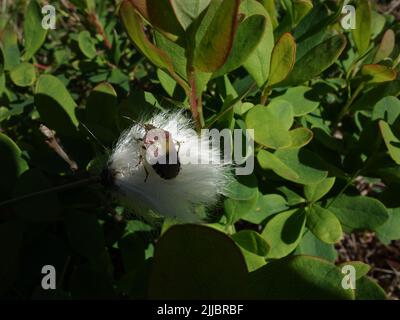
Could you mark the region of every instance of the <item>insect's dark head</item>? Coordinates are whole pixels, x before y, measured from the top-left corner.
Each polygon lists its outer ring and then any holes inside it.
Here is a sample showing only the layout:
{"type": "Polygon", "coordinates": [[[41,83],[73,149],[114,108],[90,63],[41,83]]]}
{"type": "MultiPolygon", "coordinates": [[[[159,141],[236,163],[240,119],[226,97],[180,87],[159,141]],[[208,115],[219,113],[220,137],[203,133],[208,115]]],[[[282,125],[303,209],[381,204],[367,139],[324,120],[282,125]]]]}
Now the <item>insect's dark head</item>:
{"type": "Polygon", "coordinates": [[[111,188],[115,186],[115,177],[116,173],[113,169],[107,168],[105,168],[101,173],[101,183],[107,188],[111,188]]]}

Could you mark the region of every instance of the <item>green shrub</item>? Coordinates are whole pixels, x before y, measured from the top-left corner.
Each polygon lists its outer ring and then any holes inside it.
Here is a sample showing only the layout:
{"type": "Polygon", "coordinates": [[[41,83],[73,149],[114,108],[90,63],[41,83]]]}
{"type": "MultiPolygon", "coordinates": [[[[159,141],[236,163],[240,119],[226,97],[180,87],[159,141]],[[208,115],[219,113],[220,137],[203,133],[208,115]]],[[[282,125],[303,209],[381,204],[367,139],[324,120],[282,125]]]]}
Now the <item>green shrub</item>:
{"type": "Polygon", "coordinates": [[[342,265],[337,264],[336,244],[347,234],[357,231],[373,231],[384,245],[400,238],[400,115],[400,81],[397,76],[400,49],[396,42],[400,25],[392,15],[378,13],[374,1],[356,0],[356,29],[346,31],[341,25],[343,1],[312,0],[225,0],[167,1],[131,0],[65,1],[57,4],[57,24],[54,30],[42,29],[41,1],[32,0],[10,3],[0,17],[1,62],[0,91],[0,296],[11,298],[145,298],[344,299],[384,299],[386,294],[367,274],[370,267],[362,262],[348,262],[356,271],[356,290],[342,288],[342,265]],[[161,227],[151,226],[114,201],[101,185],[81,183],[101,170],[108,152],[124,129],[146,111],[187,108],[198,128],[254,129],[256,166],[252,176],[237,178],[231,186],[231,192],[212,213],[212,222],[202,225],[178,224],[166,218],[161,227]],[[57,269],[57,290],[41,290],[42,268],[51,264],[57,269]],[[60,192],[42,194],[8,205],[7,200],[62,185],[60,192]],[[45,138],[40,123],[55,131],[55,137],[45,138]],[[67,152],[63,159],[56,154],[60,148],[67,152]]]}

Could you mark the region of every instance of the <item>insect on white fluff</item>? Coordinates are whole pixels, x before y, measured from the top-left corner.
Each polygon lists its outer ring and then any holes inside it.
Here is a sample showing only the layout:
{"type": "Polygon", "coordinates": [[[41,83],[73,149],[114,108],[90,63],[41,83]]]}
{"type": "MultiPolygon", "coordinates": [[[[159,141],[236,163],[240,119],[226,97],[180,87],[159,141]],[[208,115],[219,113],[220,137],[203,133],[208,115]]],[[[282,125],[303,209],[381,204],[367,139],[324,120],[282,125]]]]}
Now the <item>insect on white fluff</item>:
{"type": "Polygon", "coordinates": [[[140,157],[142,145],[137,139],[143,138],[146,133],[143,124],[137,123],[122,134],[113,151],[109,163],[109,168],[115,173],[114,182],[123,203],[137,212],[145,212],[149,209],[162,216],[175,218],[182,222],[200,222],[199,216],[195,214],[195,205],[203,205],[207,208],[214,206],[230,181],[230,164],[222,161],[220,148],[210,143],[209,135],[199,135],[193,128],[192,122],[184,116],[182,112],[164,112],[157,114],[147,121],[143,122],[169,132],[179,151],[178,156],[181,163],[181,168],[179,173],[175,178],[166,180],[158,175],[150,166],[146,165],[148,175],[146,180],[145,161],[140,157]]]}

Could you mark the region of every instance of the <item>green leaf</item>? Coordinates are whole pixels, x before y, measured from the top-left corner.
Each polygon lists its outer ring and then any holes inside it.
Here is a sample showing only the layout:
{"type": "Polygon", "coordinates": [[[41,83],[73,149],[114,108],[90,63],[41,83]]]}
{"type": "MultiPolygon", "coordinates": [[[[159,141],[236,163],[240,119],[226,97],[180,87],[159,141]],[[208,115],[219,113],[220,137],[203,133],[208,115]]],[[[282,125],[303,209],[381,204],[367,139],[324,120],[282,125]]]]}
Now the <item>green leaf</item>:
{"type": "MultiPolygon", "coordinates": [[[[145,19],[150,22],[151,25],[164,34],[164,35],[172,40],[176,40],[178,37],[183,35],[183,29],[179,23],[178,18],[178,12],[174,12],[174,6],[177,2],[172,0],[170,1],[148,0],[132,0],[130,1],[145,19]]],[[[178,5],[183,1],[178,1],[178,5]]]]}
{"type": "Polygon", "coordinates": [[[42,19],[41,8],[36,0],[31,0],[27,8],[24,18],[24,29],[25,51],[22,57],[23,61],[29,61],[40,48],[44,42],[47,34],[47,30],[42,27],[42,19]]]}
{"type": "Polygon", "coordinates": [[[330,191],[333,186],[335,182],[335,177],[329,177],[331,178],[327,178],[316,184],[306,185],[304,187],[304,192],[306,199],[310,202],[315,202],[322,198],[324,196],[330,191]]]}
{"type": "Polygon", "coordinates": [[[372,113],[371,120],[383,120],[390,125],[393,125],[398,117],[400,116],[400,101],[397,97],[391,96],[387,96],[389,97],[384,97],[376,103],[374,107],[373,108],[372,113]]]}
{"type": "Polygon", "coordinates": [[[286,93],[273,99],[273,101],[278,100],[283,100],[287,101],[291,104],[293,108],[293,112],[295,117],[302,116],[314,111],[316,109],[317,109],[320,103],[318,100],[309,96],[312,89],[308,87],[302,86],[293,87],[288,89],[286,93]]]}
{"type": "Polygon", "coordinates": [[[337,253],[335,248],[333,244],[328,244],[319,240],[319,239],[314,236],[312,232],[306,231],[303,236],[299,244],[294,253],[294,254],[299,255],[305,255],[319,257],[327,260],[331,262],[335,262],[337,258],[337,253]]]}
{"type": "Polygon", "coordinates": [[[17,145],[7,136],[0,132],[0,177],[1,175],[0,184],[0,199],[9,197],[12,193],[17,179],[22,173],[28,170],[28,166],[25,160],[21,156],[21,151],[17,145]]]}
{"type": "Polygon", "coordinates": [[[358,50],[359,57],[366,53],[369,47],[371,35],[371,5],[369,0],[359,0],[356,9],[356,28],[352,32],[352,36],[358,50]]]}
{"type": "Polygon", "coordinates": [[[293,112],[291,104],[282,100],[280,101],[272,101],[267,107],[260,105],[253,107],[246,115],[246,125],[248,129],[254,129],[254,140],[258,143],[266,147],[275,149],[287,147],[291,145],[291,138],[288,130],[289,130],[293,123],[293,112]]]}
{"type": "Polygon", "coordinates": [[[260,164],[263,169],[271,169],[278,175],[288,180],[301,184],[305,184],[305,185],[318,183],[327,177],[328,172],[322,167],[321,160],[317,155],[305,149],[281,149],[272,154],[264,150],[259,151],[257,158],[260,164]]]}
{"type": "Polygon", "coordinates": [[[118,107],[117,95],[112,85],[105,83],[101,83],[95,87],[88,97],[85,113],[87,122],[86,124],[97,138],[109,145],[111,145],[118,135],[117,126],[117,105],[118,107]]]}
{"type": "Polygon", "coordinates": [[[329,206],[329,210],[333,212],[344,226],[355,229],[366,229],[373,230],[389,219],[389,215],[384,205],[376,199],[364,196],[353,196],[341,195],[329,206]]]}
{"type": "Polygon", "coordinates": [[[262,238],[260,234],[254,231],[250,230],[243,230],[232,235],[232,239],[240,246],[244,249],[250,252],[259,256],[265,257],[268,253],[269,247],[266,241],[262,238]]]}
{"type": "Polygon", "coordinates": [[[386,30],[378,47],[374,57],[373,63],[377,63],[380,62],[391,55],[395,47],[395,34],[393,30],[391,29],[387,29],[389,30],[386,30]]]}
{"type": "Polygon", "coordinates": [[[173,8],[177,18],[182,27],[187,30],[189,26],[193,23],[210,4],[211,0],[192,0],[188,1],[176,0],[171,0],[170,2],[173,8]]]}
{"type": "Polygon", "coordinates": [[[376,280],[374,280],[369,277],[362,277],[362,278],[356,281],[356,300],[386,300],[387,298],[385,291],[376,283],[376,280]]]}
{"type": "Polygon", "coordinates": [[[211,3],[199,28],[204,29],[204,33],[196,32],[196,42],[193,54],[193,66],[197,69],[203,72],[214,72],[217,70],[226,62],[231,51],[238,24],[237,21],[237,17],[239,6],[239,0],[216,0],[211,3]],[[202,25],[204,21],[206,25],[202,25]]]}
{"type": "Polygon", "coordinates": [[[294,250],[300,242],[302,234],[304,230],[306,219],[305,210],[301,209],[295,209],[284,212],[278,214],[268,221],[261,235],[267,242],[270,247],[267,257],[269,259],[278,259],[286,256],[294,250]]]}
{"type": "Polygon", "coordinates": [[[331,244],[338,242],[342,238],[343,234],[342,230],[341,225],[338,219],[333,213],[326,209],[320,207],[314,204],[310,209],[307,218],[307,226],[313,233],[317,238],[326,243],[331,244]]]}
{"type": "Polygon", "coordinates": [[[241,12],[247,16],[251,14],[262,14],[265,18],[265,26],[262,30],[262,34],[261,39],[253,52],[248,57],[243,65],[256,82],[258,87],[262,87],[268,78],[270,70],[270,63],[272,52],[274,45],[274,40],[273,29],[270,18],[265,9],[263,9],[261,4],[252,0],[242,1],[240,8],[241,12]]]}
{"type": "Polygon", "coordinates": [[[41,75],[36,83],[35,94],[35,104],[40,114],[41,119],[52,129],[57,131],[57,133],[68,135],[74,135],[76,131],[76,126],[78,123],[75,113],[76,104],[62,82],[57,77],[50,75],[41,75]]]}
{"type": "Polygon", "coordinates": [[[256,192],[252,198],[248,200],[237,200],[231,199],[229,198],[224,200],[224,208],[225,214],[227,217],[227,223],[229,224],[233,224],[243,217],[244,216],[255,207],[256,204],[258,199],[258,192],[256,192]]]}
{"type": "Polygon", "coordinates": [[[242,219],[250,222],[255,224],[259,224],[268,217],[274,214],[288,209],[288,205],[286,200],[281,196],[277,194],[269,194],[265,195],[259,194],[255,207],[250,210],[242,217],[242,219]]]}
{"type": "Polygon", "coordinates": [[[313,136],[313,132],[309,129],[308,128],[300,127],[289,131],[289,133],[291,140],[291,144],[288,148],[295,148],[297,149],[302,147],[306,145],[312,140],[313,136]]]}
{"type": "Polygon", "coordinates": [[[360,261],[347,261],[338,265],[338,268],[342,270],[342,268],[348,265],[353,266],[356,272],[355,271],[356,280],[358,280],[365,276],[370,271],[371,267],[367,264],[360,261]]]}
{"type": "Polygon", "coordinates": [[[391,157],[396,163],[400,165],[400,141],[393,133],[389,125],[389,124],[382,120],[380,120],[379,123],[380,130],[389,153],[391,157]]]}
{"type": "Polygon", "coordinates": [[[4,70],[11,70],[17,66],[20,62],[20,51],[18,45],[18,41],[17,34],[11,29],[8,28],[2,31],[2,36],[0,37],[2,54],[3,56],[3,60],[4,70]]]}
{"type": "Polygon", "coordinates": [[[35,68],[32,64],[28,63],[22,63],[13,68],[10,72],[10,77],[13,82],[18,86],[23,87],[25,87],[33,85],[36,79],[36,72],[35,68]]]}
{"type": "Polygon", "coordinates": [[[155,248],[152,272],[150,277],[149,294],[149,299],[230,299],[243,297],[247,294],[245,287],[247,275],[247,267],[240,250],[228,236],[214,229],[199,225],[175,225],[168,229],[158,241],[155,248]]]}
{"type": "Polygon", "coordinates": [[[376,233],[380,241],[384,243],[385,244],[389,244],[391,240],[396,240],[400,239],[400,208],[395,208],[391,209],[388,209],[389,217],[389,218],[385,223],[381,225],[376,228],[376,233]]]}
{"type": "Polygon", "coordinates": [[[271,64],[268,82],[268,86],[272,86],[281,82],[286,79],[289,74],[292,70],[295,63],[296,57],[296,45],[295,41],[293,37],[290,33],[284,33],[278,40],[273,49],[271,59],[271,64]]]}
{"type": "Polygon", "coordinates": [[[306,53],[301,59],[296,62],[292,71],[283,83],[280,83],[280,86],[291,86],[300,84],[312,79],[320,74],[329,67],[334,64],[346,46],[346,38],[342,35],[336,35],[319,44],[306,53]]]}
{"type": "Polygon", "coordinates": [[[369,64],[367,65],[363,65],[362,70],[361,68],[361,73],[369,84],[373,84],[391,81],[395,79],[396,79],[397,73],[396,71],[388,67],[383,65],[373,64],[369,64]]]}
{"type": "Polygon", "coordinates": [[[324,299],[354,299],[354,292],[351,290],[346,290],[342,288],[341,283],[343,275],[335,265],[319,258],[304,256],[292,256],[271,262],[251,273],[250,278],[251,292],[256,299],[315,299],[319,300],[324,299]]]}
{"type": "MultiPolygon", "coordinates": [[[[38,196],[25,200],[14,205],[14,209],[23,220],[28,221],[56,221],[60,219],[60,203],[56,192],[44,195],[38,196]]],[[[15,188],[14,196],[17,197],[36,192],[52,188],[52,184],[40,170],[36,169],[30,169],[21,174],[18,179],[15,188]]]]}
{"type": "Polygon", "coordinates": [[[139,15],[137,14],[133,5],[130,1],[126,0],[122,2],[119,10],[122,21],[129,36],[136,46],[155,66],[171,71],[173,70],[171,59],[166,53],[158,48],[153,44],[149,40],[146,35],[144,31],[143,23],[139,15]]]}
{"type": "Polygon", "coordinates": [[[351,106],[351,111],[354,112],[358,110],[372,110],[375,104],[379,102],[383,97],[390,96],[398,96],[400,93],[400,80],[394,80],[394,81],[382,83],[377,85],[376,87],[366,92],[358,99],[356,101],[352,107],[351,106]]]}
{"type": "Polygon", "coordinates": [[[10,221],[8,222],[4,222],[0,224],[0,258],[2,262],[0,265],[0,296],[6,294],[16,279],[17,279],[19,267],[19,261],[21,253],[20,250],[22,245],[23,237],[23,227],[20,222],[16,221],[10,221]]]}
{"type": "Polygon", "coordinates": [[[256,175],[252,174],[247,176],[237,176],[237,178],[232,180],[227,186],[224,195],[229,198],[236,200],[249,200],[254,198],[258,192],[257,181],[256,175]]]}
{"type": "Polygon", "coordinates": [[[82,52],[87,58],[92,59],[97,55],[97,53],[94,40],[91,36],[89,32],[90,31],[85,30],[80,32],[78,38],[78,43],[79,47],[82,52]]]}
{"type": "Polygon", "coordinates": [[[240,67],[249,57],[255,49],[260,42],[264,33],[266,25],[266,17],[262,15],[251,15],[239,24],[233,43],[232,48],[228,57],[226,61],[222,67],[218,70],[216,72],[212,77],[217,77],[228,73],[240,67]]]}
{"type": "Polygon", "coordinates": [[[169,74],[165,72],[161,69],[157,69],[157,76],[162,86],[167,93],[170,97],[173,97],[176,86],[177,85],[174,79],[168,75],[169,74]]]}

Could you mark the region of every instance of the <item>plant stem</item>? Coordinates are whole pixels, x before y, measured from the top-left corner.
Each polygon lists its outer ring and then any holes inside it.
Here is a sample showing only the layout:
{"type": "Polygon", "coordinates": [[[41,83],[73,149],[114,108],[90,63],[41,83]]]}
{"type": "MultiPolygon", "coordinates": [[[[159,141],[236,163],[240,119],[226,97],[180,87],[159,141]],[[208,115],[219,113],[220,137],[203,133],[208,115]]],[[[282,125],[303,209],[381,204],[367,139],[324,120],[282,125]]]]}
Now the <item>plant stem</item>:
{"type": "Polygon", "coordinates": [[[266,104],[268,100],[268,98],[271,92],[271,88],[268,86],[266,86],[262,92],[261,98],[260,100],[260,104],[262,105],[266,105],[266,104]]]}
{"type": "Polygon", "coordinates": [[[196,83],[194,70],[189,71],[189,80],[190,86],[189,101],[192,114],[192,116],[196,124],[196,129],[201,130],[204,126],[205,125],[204,120],[202,107],[201,96],[197,97],[196,83]]]}
{"type": "Polygon", "coordinates": [[[346,114],[349,112],[350,108],[354,101],[358,96],[360,94],[364,87],[364,83],[361,83],[357,88],[354,93],[344,106],[341,110],[336,120],[334,128],[335,127],[336,127],[346,114]]]}
{"type": "Polygon", "coordinates": [[[97,183],[101,181],[101,180],[100,176],[94,176],[88,178],[77,181],[59,186],[35,192],[17,197],[0,203],[0,208],[3,207],[13,205],[18,203],[32,198],[62,191],[64,191],[76,188],[94,183],[97,183]]]}

